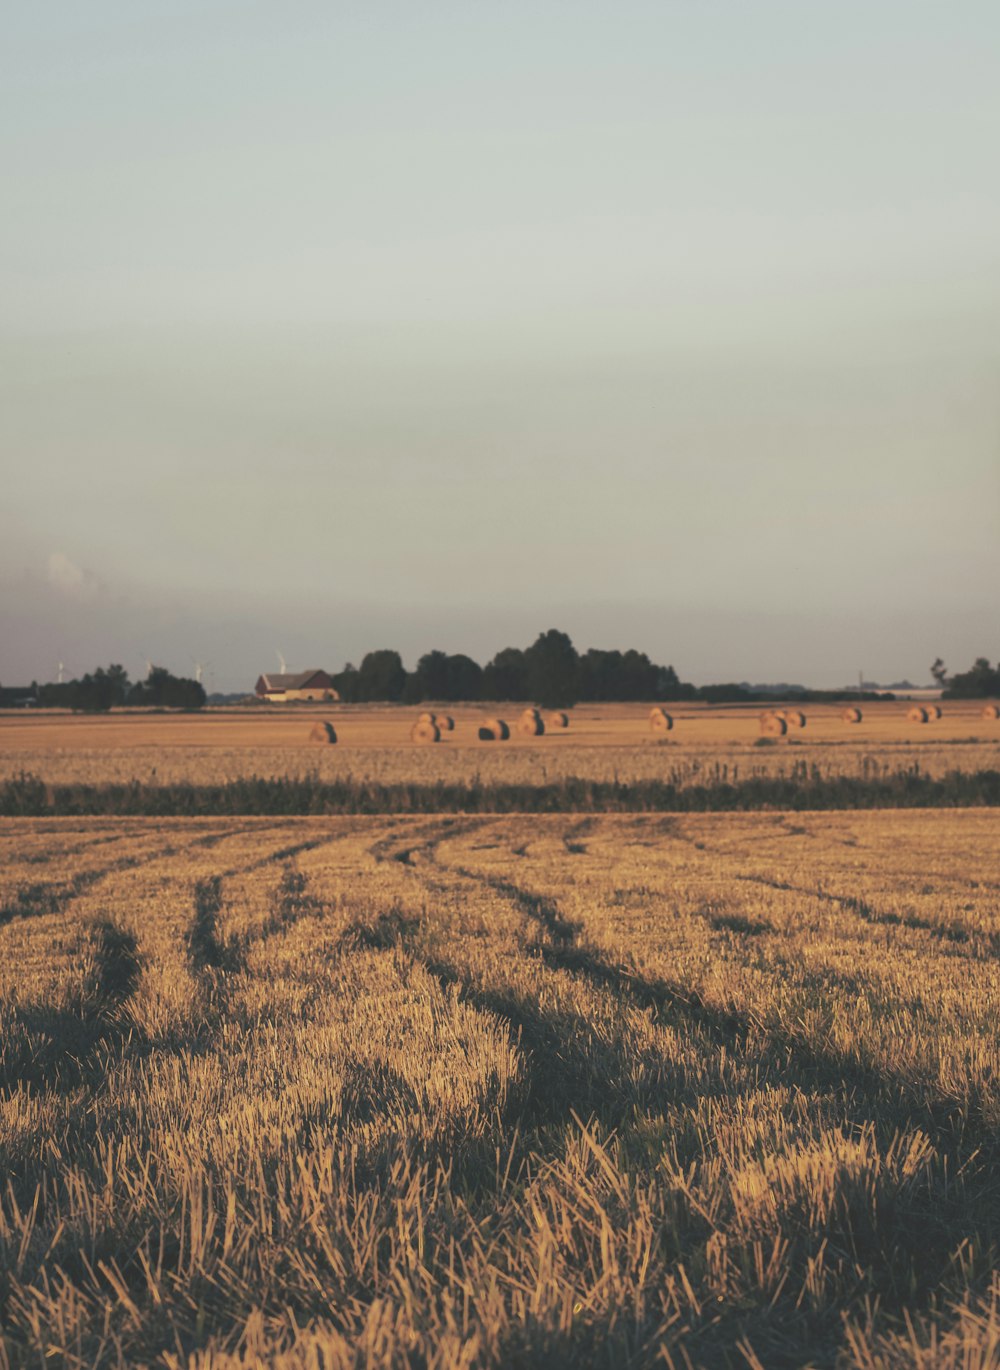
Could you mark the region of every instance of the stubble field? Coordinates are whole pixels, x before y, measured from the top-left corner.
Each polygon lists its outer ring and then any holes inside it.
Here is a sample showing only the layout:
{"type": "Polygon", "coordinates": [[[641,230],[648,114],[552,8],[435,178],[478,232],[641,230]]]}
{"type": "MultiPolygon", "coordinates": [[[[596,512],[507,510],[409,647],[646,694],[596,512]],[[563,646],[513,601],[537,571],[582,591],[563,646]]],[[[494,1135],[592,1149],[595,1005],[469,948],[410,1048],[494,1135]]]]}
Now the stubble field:
{"type": "Polygon", "coordinates": [[[916,768],[930,776],[1000,767],[1000,721],[983,719],[979,702],[945,703],[942,719],[923,725],[908,722],[904,701],[865,704],[862,724],[845,725],[840,705],[805,706],[807,724],[781,739],[761,738],[757,707],[671,706],[675,727],[663,737],[650,734],[647,706],[635,705],[585,705],[572,710],[570,726],[536,739],[512,735],[507,743],[480,743],[476,734],[487,713],[500,713],[513,725],[522,706],[488,709],[449,705],[456,727],[436,745],[413,744],[409,732],[420,708],[342,706],[207,712],[203,715],[121,713],[95,718],[52,712],[0,714],[0,780],[26,770],[52,783],[218,784],[240,778],[280,776],[378,784],[413,783],[546,784],[572,778],[630,783],[667,777],[677,784],[700,784],[708,777],[736,779],[787,774],[804,766],[826,777],[859,776],[916,768]],[[308,736],[317,717],[332,720],[339,736],[336,746],[311,746],[308,736]]]}
{"type": "Polygon", "coordinates": [[[0,1364],[346,1367],[613,1366],[924,1366],[984,1370],[1000,1359],[995,1268],[1000,1196],[996,1132],[1000,1123],[1000,822],[994,810],[944,812],[194,820],[7,819],[0,826],[0,1364]]]}

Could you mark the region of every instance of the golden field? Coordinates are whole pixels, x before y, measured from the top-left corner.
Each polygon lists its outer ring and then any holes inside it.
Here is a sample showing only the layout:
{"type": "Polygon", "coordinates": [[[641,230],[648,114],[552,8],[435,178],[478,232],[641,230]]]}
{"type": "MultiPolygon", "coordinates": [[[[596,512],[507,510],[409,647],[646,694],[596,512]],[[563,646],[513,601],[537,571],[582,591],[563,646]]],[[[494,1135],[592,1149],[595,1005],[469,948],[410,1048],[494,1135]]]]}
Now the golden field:
{"type": "Polygon", "coordinates": [[[2,1366],[325,1367],[841,1367],[985,1370],[1000,1363],[996,1265],[1000,1195],[1000,818],[994,810],[938,812],[390,819],[6,820],[0,824],[0,1361],[2,1366]]]}
{"type": "MultiPolygon", "coordinates": [[[[472,706],[448,707],[457,726],[436,745],[413,744],[409,731],[421,709],[386,706],[346,706],[207,711],[200,715],[115,712],[102,718],[46,712],[0,714],[0,778],[27,770],[53,783],[128,781],[214,783],[245,776],[316,776],[322,780],[431,783],[435,781],[542,782],[577,776],[586,779],[627,781],[671,777],[675,783],[700,782],[708,773],[741,776],[779,774],[804,761],[828,776],[868,774],[872,767],[902,768],[918,764],[925,774],[939,776],[950,770],[972,771],[1000,767],[1000,722],[983,720],[979,702],[945,703],[943,719],[923,725],[908,722],[905,702],[866,704],[861,725],[844,724],[839,705],[806,706],[807,724],[785,738],[761,741],[757,707],[681,705],[671,709],[675,728],[662,738],[651,734],[645,705],[584,705],[572,710],[570,728],[537,738],[512,737],[506,743],[480,743],[476,730],[489,711],[472,706]],[[312,746],[308,736],[316,718],[331,719],[339,734],[336,746],[312,746]]],[[[494,710],[513,724],[521,706],[494,710]]]]}

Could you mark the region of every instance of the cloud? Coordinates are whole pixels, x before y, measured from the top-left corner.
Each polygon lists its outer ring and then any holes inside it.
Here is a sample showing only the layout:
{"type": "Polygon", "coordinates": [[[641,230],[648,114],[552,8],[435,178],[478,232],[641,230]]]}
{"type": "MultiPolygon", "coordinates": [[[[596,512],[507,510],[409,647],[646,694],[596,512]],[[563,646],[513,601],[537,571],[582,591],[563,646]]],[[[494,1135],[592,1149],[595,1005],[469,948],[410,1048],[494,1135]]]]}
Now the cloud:
{"type": "Polygon", "coordinates": [[[53,552],[49,555],[47,580],[50,586],[64,596],[81,601],[89,601],[95,599],[99,591],[100,586],[96,576],[78,566],[62,552],[53,552]]]}

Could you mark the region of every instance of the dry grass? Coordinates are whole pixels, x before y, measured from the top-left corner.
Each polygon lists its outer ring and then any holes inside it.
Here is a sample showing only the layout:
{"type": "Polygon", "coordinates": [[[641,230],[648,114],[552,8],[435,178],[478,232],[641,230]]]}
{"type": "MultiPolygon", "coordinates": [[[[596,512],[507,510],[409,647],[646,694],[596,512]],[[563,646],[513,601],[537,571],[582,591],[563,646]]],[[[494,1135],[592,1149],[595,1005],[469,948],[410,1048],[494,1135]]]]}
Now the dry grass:
{"type": "Polygon", "coordinates": [[[996,1246],[1000,1201],[995,1137],[1000,1119],[1000,817],[977,810],[940,813],[194,821],[8,820],[0,828],[0,1364],[227,1367],[736,1366],[988,1367],[998,1365],[996,1246]]]}
{"type": "Polygon", "coordinates": [[[664,778],[701,784],[707,774],[731,777],[787,774],[795,763],[806,762],[825,777],[866,775],[883,766],[892,770],[917,763],[926,775],[1000,768],[1000,721],[981,718],[981,704],[945,704],[942,719],[931,728],[914,728],[900,703],[865,705],[863,722],[845,729],[840,706],[809,706],[808,727],[760,748],[758,709],[676,706],[669,737],[650,732],[648,709],[641,706],[581,706],[571,712],[569,729],[551,728],[542,736],[513,735],[502,748],[478,740],[478,729],[489,721],[477,707],[454,711],[454,730],[443,731],[440,744],[431,748],[410,740],[415,709],[323,707],[337,731],[337,747],[318,748],[309,744],[310,711],[293,709],[208,713],[204,716],[119,714],[99,719],[58,714],[0,715],[0,779],[27,770],[53,783],[107,783],[136,779],[146,783],[217,783],[244,776],[305,776],[382,783],[459,783],[477,778],[487,783],[552,782],[568,777],[626,782],[664,778]]]}

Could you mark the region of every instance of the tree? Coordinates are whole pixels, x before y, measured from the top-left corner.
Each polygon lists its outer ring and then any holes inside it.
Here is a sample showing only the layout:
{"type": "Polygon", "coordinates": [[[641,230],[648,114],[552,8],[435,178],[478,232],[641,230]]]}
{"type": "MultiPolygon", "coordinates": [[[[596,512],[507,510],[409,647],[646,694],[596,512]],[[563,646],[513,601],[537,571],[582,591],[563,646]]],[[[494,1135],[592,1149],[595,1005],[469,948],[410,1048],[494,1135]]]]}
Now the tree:
{"type": "Polygon", "coordinates": [[[478,699],[481,693],[483,670],[476,661],[464,654],[454,654],[448,657],[447,670],[446,693],[443,697],[451,701],[466,701],[478,699]]]}
{"type": "Polygon", "coordinates": [[[435,649],[421,657],[413,674],[408,677],[403,697],[405,702],[414,703],[426,700],[457,701],[475,700],[479,698],[483,672],[481,667],[468,656],[461,654],[450,655],[440,650],[435,649]]]}
{"type": "Polygon", "coordinates": [[[656,679],[655,698],[665,701],[674,701],[694,699],[697,695],[696,687],[692,684],[680,680],[672,666],[655,667],[656,679]]]}
{"type": "Polygon", "coordinates": [[[400,701],[407,682],[407,675],[398,651],[381,649],[365,654],[358,673],[358,698],[363,701],[400,701]]]}
{"type": "Polygon", "coordinates": [[[550,629],[540,635],[525,654],[527,673],[528,695],[543,707],[560,708],[573,706],[578,697],[578,655],[568,635],[556,629],[550,629]]]}
{"type": "Polygon", "coordinates": [[[350,703],[357,702],[359,698],[359,671],[352,663],[348,662],[340,673],[331,677],[334,686],[342,701],[350,703]]]}
{"type": "Polygon", "coordinates": [[[193,710],[200,709],[205,704],[206,694],[201,683],[191,678],[175,677],[165,667],[151,666],[146,680],[133,686],[128,695],[128,703],[139,706],[193,710]]]}
{"type": "Polygon", "coordinates": [[[420,657],[412,680],[414,687],[415,702],[426,699],[434,699],[443,700],[451,697],[448,692],[449,678],[449,657],[443,650],[435,649],[420,657]]]}
{"type": "Polygon", "coordinates": [[[945,698],[988,698],[1000,695],[1000,662],[996,670],[992,668],[988,659],[980,656],[969,671],[952,676],[945,694],[945,698]]]}
{"type": "Polygon", "coordinates": [[[511,700],[525,700],[528,696],[528,675],[525,651],[510,647],[499,651],[483,671],[481,685],[481,697],[486,700],[506,701],[511,700]]]}
{"type": "Polygon", "coordinates": [[[938,656],[930,668],[930,672],[937,685],[943,689],[945,687],[947,678],[947,669],[942,659],[938,656]]]}
{"type": "Polygon", "coordinates": [[[120,664],[113,664],[105,668],[98,668],[93,672],[68,682],[50,683],[42,686],[38,691],[39,702],[50,707],[65,707],[84,712],[105,712],[128,701],[129,681],[127,673],[120,664]]]}

